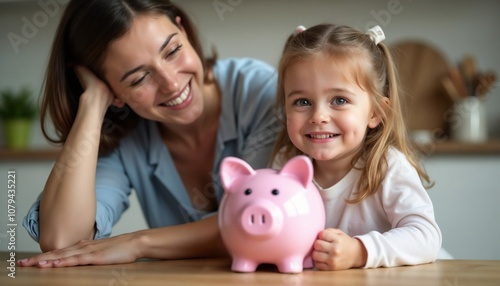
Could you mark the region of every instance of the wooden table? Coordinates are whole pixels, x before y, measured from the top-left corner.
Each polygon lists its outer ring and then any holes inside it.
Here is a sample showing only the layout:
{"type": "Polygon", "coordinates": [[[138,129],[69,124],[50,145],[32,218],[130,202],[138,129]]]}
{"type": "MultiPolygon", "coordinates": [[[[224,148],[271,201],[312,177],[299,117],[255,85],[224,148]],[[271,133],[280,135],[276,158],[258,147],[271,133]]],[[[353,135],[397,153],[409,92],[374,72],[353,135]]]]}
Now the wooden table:
{"type": "MultiPolygon", "coordinates": [[[[42,269],[34,267],[27,268],[15,267],[15,278],[10,278],[7,260],[8,253],[2,252],[0,264],[0,285],[31,285],[70,286],[85,285],[124,286],[143,285],[147,286],[164,285],[212,285],[216,286],[231,285],[342,285],[391,285],[404,286],[411,285],[468,286],[489,285],[496,286],[500,285],[500,261],[456,260],[439,260],[434,263],[416,266],[370,269],[354,269],[342,271],[326,271],[306,270],[299,274],[279,274],[274,266],[267,265],[259,267],[256,273],[235,273],[230,270],[230,259],[204,259],[161,261],[143,261],[127,264],[96,266],[83,266],[53,269],[42,269]]],[[[29,255],[17,253],[16,259],[22,259],[29,255]]]]}

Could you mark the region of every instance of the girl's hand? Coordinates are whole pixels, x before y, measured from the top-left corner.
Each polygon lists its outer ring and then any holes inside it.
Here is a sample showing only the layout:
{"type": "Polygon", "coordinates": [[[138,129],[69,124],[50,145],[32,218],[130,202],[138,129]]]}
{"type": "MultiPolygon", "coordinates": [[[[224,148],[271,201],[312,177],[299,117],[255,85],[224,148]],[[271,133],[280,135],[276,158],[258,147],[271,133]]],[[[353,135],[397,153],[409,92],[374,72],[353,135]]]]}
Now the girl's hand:
{"type": "Polygon", "coordinates": [[[338,229],[329,228],[324,230],[319,233],[318,238],[314,243],[312,257],[318,270],[338,270],[347,269],[355,267],[362,267],[366,264],[367,256],[366,250],[362,242],[355,238],[350,237],[342,231],[338,229]]]}
{"type": "Polygon", "coordinates": [[[138,243],[141,236],[136,233],[129,233],[109,238],[96,240],[83,240],[72,246],[57,250],[48,252],[18,261],[18,266],[37,266],[42,268],[76,266],[79,265],[93,265],[116,264],[133,262],[142,257],[138,243]]]}
{"type": "Polygon", "coordinates": [[[120,100],[116,98],[105,82],[101,80],[96,76],[88,69],[82,66],[76,66],[75,71],[76,74],[84,91],[80,99],[80,108],[88,108],[92,109],[96,108],[104,114],[108,108],[112,103],[116,105],[120,105],[120,100]]]}

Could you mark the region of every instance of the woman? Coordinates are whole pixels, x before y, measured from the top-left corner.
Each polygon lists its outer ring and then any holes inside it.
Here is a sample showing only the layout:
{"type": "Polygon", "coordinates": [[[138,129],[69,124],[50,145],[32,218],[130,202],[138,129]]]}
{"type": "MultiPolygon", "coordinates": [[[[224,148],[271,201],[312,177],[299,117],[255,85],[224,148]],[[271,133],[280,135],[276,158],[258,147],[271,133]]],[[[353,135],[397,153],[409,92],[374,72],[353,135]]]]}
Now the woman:
{"type": "Polygon", "coordinates": [[[276,78],[273,68],[259,61],[248,59],[217,60],[204,58],[195,30],[184,12],[167,0],[97,0],[93,1],[71,1],[67,6],[56,34],[47,71],[42,109],[42,119],[48,112],[57,132],[57,138],[50,138],[43,126],[44,135],[54,142],[63,143],[63,149],[53,168],[42,193],[25,218],[23,224],[45,253],[19,262],[21,266],[59,267],[72,265],[121,263],[130,262],[142,257],[168,259],[223,255],[225,251],[218,232],[216,211],[223,192],[219,180],[218,169],[220,161],[229,155],[243,158],[255,168],[266,167],[278,127],[272,111],[276,89],[276,78]],[[131,189],[135,189],[146,219],[151,228],[106,239],[111,233],[111,228],[128,206],[128,199],[131,189]]]}

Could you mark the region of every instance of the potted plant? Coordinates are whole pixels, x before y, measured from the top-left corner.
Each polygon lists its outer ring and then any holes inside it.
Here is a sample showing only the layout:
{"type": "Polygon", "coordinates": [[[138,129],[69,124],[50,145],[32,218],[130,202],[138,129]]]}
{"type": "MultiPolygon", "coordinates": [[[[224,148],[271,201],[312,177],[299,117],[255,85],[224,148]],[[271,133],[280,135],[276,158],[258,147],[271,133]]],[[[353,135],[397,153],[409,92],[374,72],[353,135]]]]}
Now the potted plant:
{"type": "Polygon", "coordinates": [[[23,88],[18,92],[13,91],[10,89],[6,89],[0,92],[0,120],[3,122],[7,146],[9,149],[20,150],[26,149],[28,145],[32,123],[37,113],[37,105],[33,102],[31,97],[32,93],[29,88],[23,88]]]}

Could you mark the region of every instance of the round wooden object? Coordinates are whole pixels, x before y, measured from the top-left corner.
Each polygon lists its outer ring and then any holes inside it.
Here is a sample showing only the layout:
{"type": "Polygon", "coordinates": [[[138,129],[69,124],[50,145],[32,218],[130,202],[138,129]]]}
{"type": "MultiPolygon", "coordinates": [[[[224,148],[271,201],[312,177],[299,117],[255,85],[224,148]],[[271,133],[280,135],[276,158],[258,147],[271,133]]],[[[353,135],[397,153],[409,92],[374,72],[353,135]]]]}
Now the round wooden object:
{"type": "Polygon", "coordinates": [[[407,41],[394,44],[390,48],[397,67],[402,89],[401,97],[401,101],[403,105],[403,112],[409,131],[416,130],[427,130],[431,131],[436,135],[441,135],[447,132],[448,121],[451,119],[451,109],[454,103],[446,93],[442,84],[442,79],[449,74],[450,68],[446,59],[439,51],[430,45],[423,42],[411,41],[407,41]]]}

